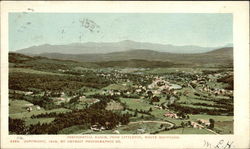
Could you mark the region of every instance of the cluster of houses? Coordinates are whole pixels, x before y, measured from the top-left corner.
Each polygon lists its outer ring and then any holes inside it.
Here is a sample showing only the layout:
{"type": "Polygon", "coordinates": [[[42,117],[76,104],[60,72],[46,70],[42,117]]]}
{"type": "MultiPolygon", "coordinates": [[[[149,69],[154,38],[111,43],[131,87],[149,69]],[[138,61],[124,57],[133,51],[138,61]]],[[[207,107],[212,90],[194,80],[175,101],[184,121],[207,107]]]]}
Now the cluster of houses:
{"type": "Polygon", "coordinates": [[[210,121],[209,120],[201,119],[197,119],[197,122],[205,126],[209,127],[210,125],[210,121]]]}
{"type": "Polygon", "coordinates": [[[197,73],[196,78],[198,79],[194,80],[193,80],[189,83],[192,84],[199,85],[199,91],[204,92],[205,92],[215,95],[220,95],[225,96],[234,94],[232,90],[226,90],[222,88],[215,88],[208,85],[209,82],[212,82],[217,80],[212,78],[216,77],[214,78],[220,78],[226,75],[229,75],[229,72],[224,72],[226,73],[220,73],[205,75],[198,75],[197,73]]]}
{"type": "Polygon", "coordinates": [[[191,121],[190,126],[191,124],[191,127],[199,129],[202,129],[204,127],[196,122],[191,121]]]}
{"type": "Polygon", "coordinates": [[[195,122],[191,121],[190,126],[194,128],[201,129],[205,127],[208,127],[212,124],[208,121],[210,120],[201,119],[197,119],[197,122],[195,122]]]}
{"type": "MultiPolygon", "coordinates": [[[[91,125],[90,129],[93,131],[102,131],[107,129],[107,127],[112,123],[108,122],[105,122],[105,126],[103,126],[97,123],[93,125],[91,125]]],[[[115,133],[119,134],[120,132],[118,130],[114,130],[113,133],[115,133]]],[[[121,126],[120,122],[116,127],[117,128],[121,126]]]]}
{"type": "Polygon", "coordinates": [[[164,79],[163,77],[155,77],[155,78],[152,83],[153,84],[148,85],[148,89],[154,90],[154,91],[158,93],[167,92],[175,92],[172,90],[177,90],[182,88],[181,86],[176,84],[172,84],[164,79]]]}
{"type": "Polygon", "coordinates": [[[213,88],[206,85],[203,85],[200,89],[199,87],[199,91],[201,91],[213,94],[214,95],[232,95],[233,93],[233,91],[231,90],[226,90],[222,88],[222,89],[217,88],[213,88]]]}
{"type": "Polygon", "coordinates": [[[31,103],[29,104],[25,104],[24,107],[28,112],[31,112],[33,110],[39,110],[42,108],[39,106],[33,106],[35,105],[31,103]]]}
{"type": "Polygon", "coordinates": [[[106,128],[102,126],[94,125],[93,124],[90,128],[91,130],[96,131],[101,131],[106,130],[106,128]]]}

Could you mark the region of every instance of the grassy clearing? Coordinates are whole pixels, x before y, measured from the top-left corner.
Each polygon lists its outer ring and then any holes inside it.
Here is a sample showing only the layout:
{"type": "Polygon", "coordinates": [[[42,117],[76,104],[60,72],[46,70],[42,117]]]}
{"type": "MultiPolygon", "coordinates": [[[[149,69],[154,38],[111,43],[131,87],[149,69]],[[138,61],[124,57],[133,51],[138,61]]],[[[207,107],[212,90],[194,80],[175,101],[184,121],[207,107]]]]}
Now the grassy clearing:
{"type": "Polygon", "coordinates": [[[130,88],[127,86],[125,86],[121,84],[112,84],[102,89],[111,90],[126,90],[130,88]]]}
{"type": "Polygon", "coordinates": [[[153,115],[158,119],[163,119],[166,117],[164,115],[167,111],[159,109],[154,108],[151,113],[153,115]]]}
{"type": "Polygon", "coordinates": [[[41,71],[36,70],[25,68],[10,68],[9,71],[9,73],[14,73],[18,72],[27,73],[39,74],[52,75],[63,75],[65,74],[56,73],[41,71]]]}
{"type": "Polygon", "coordinates": [[[121,102],[126,104],[127,106],[128,104],[128,107],[134,110],[149,110],[151,106],[153,109],[153,106],[140,99],[123,98],[120,98],[121,102]]]}
{"type": "Polygon", "coordinates": [[[187,128],[177,128],[179,129],[175,129],[167,131],[163,131],[158,134],[213,134],[213,133],[204,129],[187,128]]]}
{"type": "Polygon", "coordinates": [[[215,104],[215,102],[211,101],[201,100],[191,97],[184,96],[180,96],[180,100],[176,101],[180,103],[185,102],[188,104],[199,103],[211,104],[215,104]]]}
{"type": "Polygon", "coordinates": [[[50,110],[46,110],[41,108],[40,110],[33,110],[30,112],[26,112],[28,111],[24,112],[11,114],[8,115],[12,118],[15,119],[25,119],[30,118],[33,114],[34,116],[37,115],[44,113],[50,113],[54,112],[59,113],[63,113],[71,111],[71,110],[63,108],[61,108],[50,110]]]}
{"type": "Polygon", "coordinates": [[[234,125],[234,121],[226,121],[220,122],[222,121],[218,122],[219,121],[215,122],[214,128],[217,130],[221,131],[220,134],[233,134],[234,130],[233,123],[234,125]]]}
{"type": "Polygon", "coordinates": [[[123,108],[123,107],[120,103],[113,101],[112,101],[108,103],[106,108],[104,109],[109,110],[122,110],[123,108]]]}
{"type": "Polygon", "coordinates": [[[195,115],[188,115],[190,116],[190,120],[195,121],[198,119],[208,119],[206,120],[210,119],[210,118],[215,120],[216,121],[232,121],[233,120],[233,116],[224,116],[210,115],[206,115],[199,114],[195,115]]]}
{"type": "Polygon", "coordinates": [[[189,104],[179,104],[183,107],[197,108],[202,109],[216,110],[216,109],[220,110],[221,108],[210,107],[206,106],[195,105],[189,104]]]}
{"type": "Polygon", "coordinates": [[[29,102],[24,100],[10,100],[9,103],[10,107],[9,105],[9,114],[13,114],[18,113],[27,112],[26,107],[26,105],[31,104],[33,104],[29,102]]]}

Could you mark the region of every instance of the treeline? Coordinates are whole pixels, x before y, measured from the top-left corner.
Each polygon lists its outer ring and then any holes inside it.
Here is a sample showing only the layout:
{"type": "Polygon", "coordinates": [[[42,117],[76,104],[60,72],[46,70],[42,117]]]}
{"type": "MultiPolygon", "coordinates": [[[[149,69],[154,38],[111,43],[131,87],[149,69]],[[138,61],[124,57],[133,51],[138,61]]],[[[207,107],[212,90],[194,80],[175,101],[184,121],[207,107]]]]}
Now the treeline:
{"type": "Polygon", "coordinates": [[[10,63],[23,63],[29,61],[36,59],[35,58],[21,54],[17,53],[9,53],[9,58],[8,58],[10,63]]]}
{"type": "MultiPolygon", "coordinates": [[[[233,112],[233,105],[231,104],[225,104],[227,105],[223,104],[214,104],[200,103],[192,103],[192,105],[202,106],[209,107],[220,108],[229,110],[233,112]]],[[[179,104],[188,104],[190,103],[184,102],[179,102],[179,104]]]]}
{"type": "Polygon", "coordinates": [[[118,61],[114,61],[98,62],[94,63],[98,65],[101,67],[114,67],[129,68],[127,67],[134,68],[151,68],[168,67],[172,67],[177,65],[171,62],[155,61],[150,61],[139,59],[129,59],[131,60],[118,61]]]}
{"type": "Polygon", "coordinates": [[[232,90],[234,89],[234,79],[233,75],[227,75],[227,76],[217,79],[217,82],[221,82],[229,84],[225,87],[225,89],[232,90]]]}
{"type": "Polygon", "coordinates": [[[73,76],[75,77],[70,76],[58,75],[47,75],[41,74],[21,73],[10,73],[9,76],[9,89],[28,91],[28,88],[35,88],[50,91],[60,91],[71,90],[75,90],[79,89],[84,86],[93,88],[97,88],[99,89],[109,85],[109,84],[114,83],[106,79],[100,78],[94,74],[86,76],[87,77],[73,76]]]}
{"type": "Polygon", "coordinates": [[[218,69],[220,70],[202,70],[202,73],[205,74],[205,75],[219,73],[227,71],[223,69],[218,69]]]}
{"type": "Polygon", "coordinates": [[[36,115],[32,115],[31,117],[32,119],[37,118],[48,118],[59,117],[63,115],[63,113],[59,113],[53,112],[49,113],[45,112],[47,113],[43,113],[36,115]]]}
{"type": "Polygon", "coordinates": [[[227,115],[231,115],[229,116],[233,115],[233,109],[210,109],[193,107],[189,107],[183,106],[177,103],[175,103],[170,106],[169,105],[169,109],[173,110],[177,112],[181,112],[187,114],[201,114],[216,115],[220,115],[222,114],[227,115]]]}

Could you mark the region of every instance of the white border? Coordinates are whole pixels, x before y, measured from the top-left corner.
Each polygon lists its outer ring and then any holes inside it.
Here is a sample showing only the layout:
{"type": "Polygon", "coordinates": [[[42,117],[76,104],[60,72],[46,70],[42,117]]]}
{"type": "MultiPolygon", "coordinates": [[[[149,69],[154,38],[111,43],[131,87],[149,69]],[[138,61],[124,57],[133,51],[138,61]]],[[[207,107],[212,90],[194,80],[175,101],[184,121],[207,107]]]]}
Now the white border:
{"type": "MultiPolygon", "coordinates": [[[[6,2],[1,2],[1,147],[4,148],[205,148],[203,145],[205,139],[213,145],[217,144],[219,140],[223,139],[226,141],[234,141],[232,148],[249,148],[249,82],[249,2],[233,2],[229,1],[209,2],[195,2],[191,1],[187,2],[160,2],[144,1],[146,2],[136,1],[106,1],[87,1],[83,2],[75,1],[56,1],[50,2],[40,1],[36,2],[32,1],[24,1],[20,2],[12,1],[6,2]],[[118,144],[66,143],[62,144],[27,143],[18,144],[8,143],[12,139],[16,139],[18,136],[8,135],[8,12],[23,12],[27,10],[27,8],[33,8],[37,12],[118,12],[123,13],[121,12],[156,13],[233,13],[234,27],[234,55],[235,85],[235,90],[234,94],[235,100],[234,133],[233,135],[168,135],[165,136],[173,137],[178,136],[178,139],[166,139],[138,140],[122,139],[122,143],[118,144]]],[[[65,139],[67,135],[31,135],[27,136],[21,136],[25,139],[38,139],[42,140],[55,139],[65,139]]]]}

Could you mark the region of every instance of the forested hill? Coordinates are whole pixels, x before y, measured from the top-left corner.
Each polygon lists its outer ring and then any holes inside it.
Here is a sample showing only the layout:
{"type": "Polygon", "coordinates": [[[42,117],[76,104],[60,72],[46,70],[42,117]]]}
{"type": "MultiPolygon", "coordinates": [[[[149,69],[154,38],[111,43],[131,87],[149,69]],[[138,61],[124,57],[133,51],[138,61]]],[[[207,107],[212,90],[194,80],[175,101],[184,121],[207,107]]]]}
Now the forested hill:
{"type": "Polygon", "coordinates": [[[150,68],[157,67],[233,67],[233,48],[221,48],[216,50],[205,53],[193,54],[178,54],[174,53],[158,52],[150,50],[144,50],[140,49],[121,52],[116,52],[105,54],[80,54],[76,55],[72,54],[48,53],[41,54],[36,56],[29,56],[21,54],[15,53],[9,53],[9,63],[16,63],[16,65],[22,65],[25,67],[42,67],[47,64],[51,67],[55,66],[57,68],[64,67],[72,65],[74,66],[89,67],[146,67],[150,68]]]}

